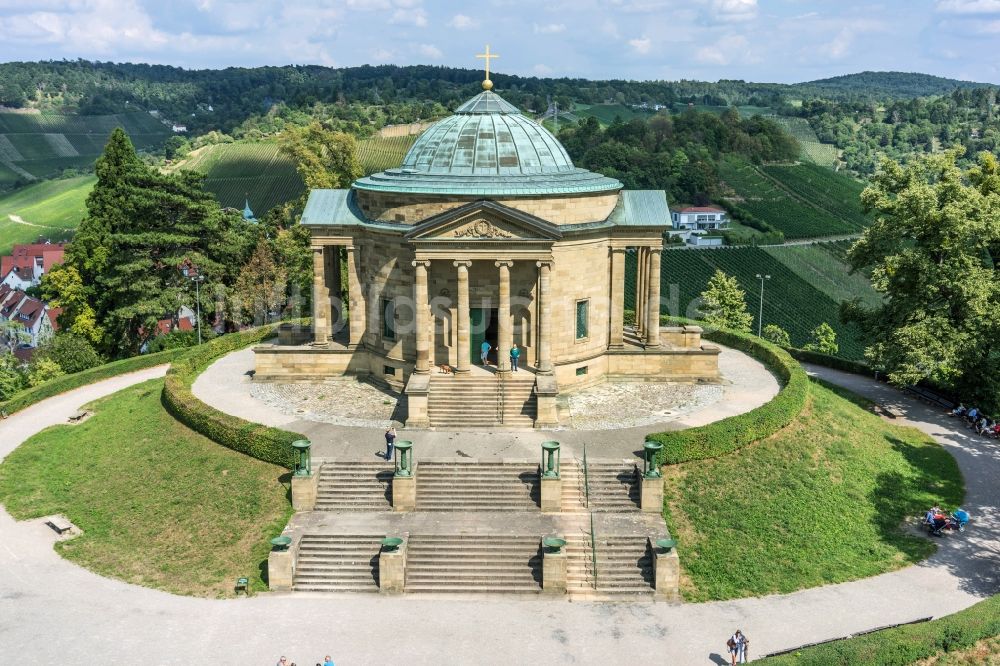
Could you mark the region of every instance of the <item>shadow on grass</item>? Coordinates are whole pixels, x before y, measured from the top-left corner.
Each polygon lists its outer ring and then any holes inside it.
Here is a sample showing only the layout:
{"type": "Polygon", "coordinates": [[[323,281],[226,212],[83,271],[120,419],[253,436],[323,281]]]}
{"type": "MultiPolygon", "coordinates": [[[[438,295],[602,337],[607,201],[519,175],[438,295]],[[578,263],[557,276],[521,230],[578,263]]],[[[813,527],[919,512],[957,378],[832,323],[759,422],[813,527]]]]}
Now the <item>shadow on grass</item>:
{"type": "MultiPolygon", "coordinates": [[[[291,487],[292,473],[291,471],[287,471],[278,476],[277,480],[285,489],[285,493],[286,499],[290,506],[292,503],[292,492],[291,487]]],[[[314,473],[318,473],[318,469],[317,471],[314,473]]]]}
{"type": "Polygon", "coordinates": [[[831,383],[818,377],[811,377],[810,380],[842,398],[867,411],[872,411],[876,404],[875,402],[839,385],[831,383]]]}

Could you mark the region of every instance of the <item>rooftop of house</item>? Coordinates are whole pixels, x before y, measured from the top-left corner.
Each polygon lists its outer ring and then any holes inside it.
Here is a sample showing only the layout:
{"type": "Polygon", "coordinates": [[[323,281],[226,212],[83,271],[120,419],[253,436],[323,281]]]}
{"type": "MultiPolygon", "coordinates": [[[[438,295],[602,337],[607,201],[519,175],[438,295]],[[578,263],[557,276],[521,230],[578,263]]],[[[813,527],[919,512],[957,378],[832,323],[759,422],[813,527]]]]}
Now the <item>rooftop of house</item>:
{"type": "Polygon", "coordinates": [[[726,213],[724,209],[712,206],[691,206],[683,208],[677,209],[674,212],[683,213],[726,213]]]}

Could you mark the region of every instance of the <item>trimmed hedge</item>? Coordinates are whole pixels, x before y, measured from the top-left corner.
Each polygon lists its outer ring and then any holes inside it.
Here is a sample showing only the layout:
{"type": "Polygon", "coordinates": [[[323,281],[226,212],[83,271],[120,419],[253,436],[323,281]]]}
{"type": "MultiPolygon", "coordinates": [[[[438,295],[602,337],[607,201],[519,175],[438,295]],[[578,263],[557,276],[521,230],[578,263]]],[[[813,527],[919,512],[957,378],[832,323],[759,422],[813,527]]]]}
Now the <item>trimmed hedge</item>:
{"type": "Polygon", "coordinates": [[[193,395],[192,386],[198,375],[221,356],[259,342],[273,335],[279,323],[275,323],[249,330],[225,335],[200,346],[186,349],[184,354],[174,361],[166,376],[162,396],[163,403],[170,414],[193,430],[224,446],[260,460],[293,469],[296,457],[290,443],[307,437],[300,434],[251,422],[222,412],[207,405],[193,395]]]}
{"type": "Polygon", "coordinates": [[[931,657],[942,652],[947,653],[968,648],[981,640],[1000,635],[1000,594],[985,600],[957,613],[925,623],[905,626],[807,648],[785,655],[763,659],[760,663],[778,666],[785,664],[808,664],[812,666],[852,666],[856,664],[878,664],[882,666],[901,666],[931,657]]]}
{"type": "MultiPolygon", "coordinates": [[[[713,458],[728,454],[750,443],[766,438],[789,424],[804,408],[808,394],[809,379],[802,367],[783,349],[751,335],[727,330],[717,329],[703,333],[704,338],[749,354],[762,362],[779,377],[784,385],[777,395],[767,403],[746,413],[726,418],[708,425],[672,432],[654,434],[647,437],[664,444],[658,456],[658,464],[675,464],[695,460],[713,458]]],[[[667,323],[702,324],[696,321],[671,318],[667,323]]]]}
{"type": "Polygon", "coordinates": [[[0,411],[12,414],[50,397],[99,381],[124,374],[171,362],[187,350],[181,349],[174,349],[152,354],[142,355],[116,361],[71,374],[63,375],[39,385],[20,392],[5,402],[0,402],[0,411]]]}
{"type": "Polygon", "coordinates": [[[873,376],[873,370],[865,362],[853,361],[835,356],[813,351],[796,348],[786,348],[789,354],[798,361],[815,364],[849,373],[869,376],[873,376]]]}

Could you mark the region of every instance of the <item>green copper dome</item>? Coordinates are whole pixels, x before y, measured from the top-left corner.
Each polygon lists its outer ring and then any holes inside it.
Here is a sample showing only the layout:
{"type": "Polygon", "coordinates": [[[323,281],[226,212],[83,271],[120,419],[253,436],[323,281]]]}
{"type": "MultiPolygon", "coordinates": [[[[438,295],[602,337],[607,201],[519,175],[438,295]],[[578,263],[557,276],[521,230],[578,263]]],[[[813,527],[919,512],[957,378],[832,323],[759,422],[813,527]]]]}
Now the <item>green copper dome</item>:
{"type": "Polygon", "coordinates": [[[619,181],[575,167],[562,145],[550,132],[493,92],[485,91],[462,104],[453,115],[432,125],[417,140],[406,155],[400,168],[371,175],[355,182],[354,187],[362,190],[427,194],[476,195],[482,196],[594,193],[616,191],[623,187],[619,181]]]}

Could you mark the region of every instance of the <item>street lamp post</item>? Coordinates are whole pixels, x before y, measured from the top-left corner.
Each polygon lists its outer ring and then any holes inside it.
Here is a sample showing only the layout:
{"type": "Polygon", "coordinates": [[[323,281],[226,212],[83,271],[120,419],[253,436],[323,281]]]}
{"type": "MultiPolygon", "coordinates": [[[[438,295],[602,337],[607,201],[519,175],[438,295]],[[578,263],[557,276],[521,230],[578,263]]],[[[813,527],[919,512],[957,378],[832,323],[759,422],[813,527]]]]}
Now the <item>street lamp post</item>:
{"type": "Polygon", "coordinates": [[[755,277],[760,280],[760,297],[758,323],[758,338],[762,337],[762,321],[763,307],[764,285],[765,280],[770,280],[771,276],[769,275],[762,275],[758,273],[755,277]]]}
{"type": "Polygon", "coordinates": [[[205,280],[204,276],[199,274],[196,268],[189,262],[185,262],[181,269],[181,271],[184,277],[194,282],[196,286],[196,305],[197,331],[198,345],[202,343],[200,307],[200,284],[205,280]]]}

